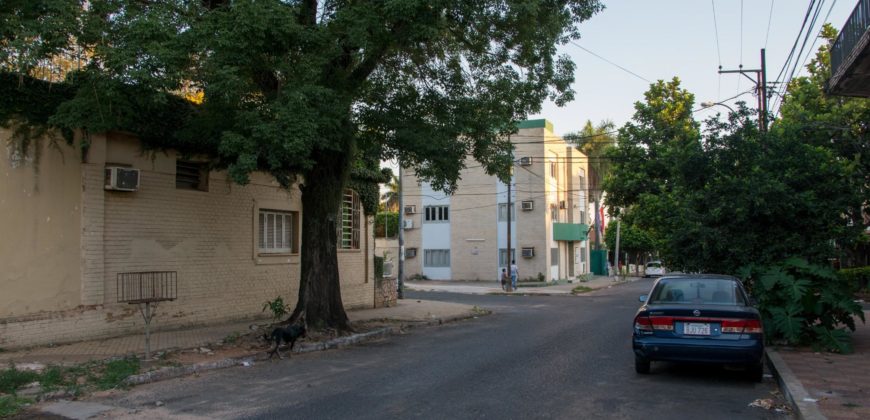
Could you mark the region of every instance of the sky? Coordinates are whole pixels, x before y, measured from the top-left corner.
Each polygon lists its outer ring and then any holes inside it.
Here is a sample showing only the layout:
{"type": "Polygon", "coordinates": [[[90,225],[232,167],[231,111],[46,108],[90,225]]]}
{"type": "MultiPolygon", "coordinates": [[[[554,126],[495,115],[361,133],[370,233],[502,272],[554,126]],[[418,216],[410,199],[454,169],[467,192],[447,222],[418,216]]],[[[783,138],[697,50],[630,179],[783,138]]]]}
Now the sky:
{"type": "MultiPolygon", "coordinates": [[[[577,67],[573,87],[576,92],[574,101],[561,108],[552,103],[544,103],[541,114],[531,115],[530,119],[545,118],[553,122],[555,132],[560,135],[580,130],[588,119],[596,124],[603,120],[610,120],[620,127],[633,116],[635,102],[641,101],[651,82],[679,77],[682,87],[695,95],[696,109],[702,101],[717,102],[753,88],[753,82],[738,74],[718,74],[719,65],[725,70],[737,69],[741,63],[744,69],[760,69],[760,48],[766,48],[767,81],[776,81],[800,29],[811,0],[604,0],[605,9],[579,25],[582,38],[559,49],[571,56],[577,67]]],[[[824,19],[840,31],[858,0],[825,0],[800,62],[804,61],[824,19]]],[[[701,120],[718,112],[727,113],[727,108],[716,106],[695,114],[701,120]]],[[[757,98],[748,92],[739,98],[754,108],[757,98]]],[[[820,38],[812,50],[811,60],[821,42],[820,38]]]]}

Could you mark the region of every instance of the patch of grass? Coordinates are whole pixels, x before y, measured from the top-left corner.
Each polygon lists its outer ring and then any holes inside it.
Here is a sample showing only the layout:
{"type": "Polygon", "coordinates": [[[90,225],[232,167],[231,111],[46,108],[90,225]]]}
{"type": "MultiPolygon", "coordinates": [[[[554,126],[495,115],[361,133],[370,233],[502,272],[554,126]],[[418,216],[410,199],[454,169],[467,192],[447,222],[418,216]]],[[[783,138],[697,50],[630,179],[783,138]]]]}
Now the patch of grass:
{"type": "Polygon", "coordinates": [[[35,372],[27,370],[17,370],[13,364],[10,364],[8,368],[0,371],[0,392],[7,394],[11,394],[15,393],[17,389],[24,385],[37,381],[39,378],[39,374],[35,372]]]}
{"type": "Polygon", "coordinates": [[[108,362],[105,366],[101,376],[97,378],[96,385],[100,390],[105,390],[120,387],[124,379],[139,372],[140,366],[139,358],[131,357],[108,362]]]}
{"type": "Polygon", "coordinates": [[[845,407],[852,408],[857,408],[862,406],[860,405],[855,403],[849,402],[848,402],[841,404],[845,407]]]}
{"type": "Polygon", "coordinates": [[[32,400],[25,398],[18,397],[14,395],[0,395],[0,418],[8,417],[16,414],[23,408],[33,402],[32,400]]]}
{"type": "Polygon", "coordinates": [[[65,385],[65,376],[62,368],[58,366],[48,366],[42,373],[39,378],[39,382],[42,388],[47,391],[52,391],[60,388],[65,385]]]}
{"type": "Polygon", "coordinates": [[[234,344],[238,341],[241,336],[240,332],[235,332],[228,335],[223,339],[223,343],[228,344],[234,344]]]}
{"type": "Polygon", "coordinates": [[[573,288],[571,293],[574,294],[580,294],[589,292],[593,290],[592,288],[585,286],[580,285],[573,288]]]}

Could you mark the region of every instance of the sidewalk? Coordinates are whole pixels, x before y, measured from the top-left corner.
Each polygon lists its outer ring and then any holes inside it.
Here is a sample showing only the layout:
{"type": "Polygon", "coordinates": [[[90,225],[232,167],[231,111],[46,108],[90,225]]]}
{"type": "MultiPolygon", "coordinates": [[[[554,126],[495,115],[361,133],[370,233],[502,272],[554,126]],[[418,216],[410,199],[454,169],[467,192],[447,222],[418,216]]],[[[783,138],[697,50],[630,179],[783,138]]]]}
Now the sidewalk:
{"type": "MultiPolygon", "coordinates": [[[[537,284],[531,285],[518,282],[518,289],[510,293],[521,295],[571,295],[573,290],[579,286],[591,289],[599,289],[622,283],[639,280],[639,277],[631,277],[619,278],[608,276],[593,276],[585,281],[575,281],[571,283],[562,283],[555,285],[541,285],[537,284]]],[[[404,281],[405,286],[414,290],[474,294],[506,294],[497,281],[451,281],[424,280],[420,281],[404,281]]]]}
{"type": "MultiPolygon", "coordinates": [[[[811,419],[870,419],[870,325],[857,320],[856,331],[852,334],[854,353],[846,355],[814,352],[810,349],[767,348],[771,368],[779,380],[783,391],[797,409],[796,413],[798,418],[811,419]]],[[[865,318],[870,323],[870,311],[864,310],[865,318]]]]}

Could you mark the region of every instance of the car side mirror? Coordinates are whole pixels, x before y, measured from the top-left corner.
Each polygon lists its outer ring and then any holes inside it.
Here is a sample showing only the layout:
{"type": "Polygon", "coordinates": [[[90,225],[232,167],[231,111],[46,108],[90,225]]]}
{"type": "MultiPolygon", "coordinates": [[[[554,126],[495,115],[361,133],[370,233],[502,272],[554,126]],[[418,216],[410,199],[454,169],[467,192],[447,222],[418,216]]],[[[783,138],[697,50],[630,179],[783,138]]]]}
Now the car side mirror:
{"type": "Polygon", "coordinates": [[[642,295],[640,296],[639,297],[639,301],[642,302],[646,302],[648,297],[647,295],[642,295]]]}

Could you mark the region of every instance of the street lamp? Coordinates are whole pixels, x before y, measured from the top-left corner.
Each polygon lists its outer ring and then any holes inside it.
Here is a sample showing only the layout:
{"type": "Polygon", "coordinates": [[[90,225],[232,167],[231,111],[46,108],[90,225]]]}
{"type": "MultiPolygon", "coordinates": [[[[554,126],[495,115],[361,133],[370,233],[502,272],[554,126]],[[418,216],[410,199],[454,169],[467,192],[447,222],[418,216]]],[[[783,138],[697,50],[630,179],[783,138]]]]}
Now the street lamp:
{"type": "Polygon", "coordinates": [[[731,113],[735,113],[736,111],[732,108],[726,104],[720,102],[716,102],[708,101],[707,102],[703,102],[700,104],[704,109],[709,108],[718,105],[723,106],[729,109],[731,113]]]}

